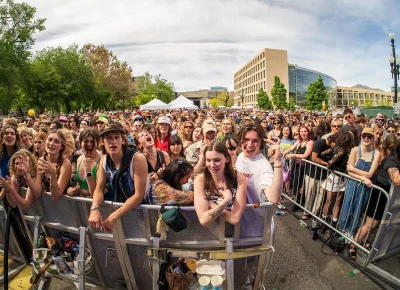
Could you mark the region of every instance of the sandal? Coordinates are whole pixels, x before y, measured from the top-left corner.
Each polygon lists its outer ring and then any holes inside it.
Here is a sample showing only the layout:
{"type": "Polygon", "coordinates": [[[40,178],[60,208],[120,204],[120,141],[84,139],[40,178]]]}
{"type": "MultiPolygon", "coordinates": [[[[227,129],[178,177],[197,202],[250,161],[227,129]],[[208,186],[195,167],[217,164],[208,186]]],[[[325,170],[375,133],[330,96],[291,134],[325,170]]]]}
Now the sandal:
{"type": "Polygon", "coordinates": [[[286,210],[286,206],[283,204],[279,202],[275,205],[279,208],[278,209],[282,210],[286,210]]]}
{"type": "Polygon", "coordinates": [[[355,261],[357,257],[356,247],[351,244],[350,243],[348,251],[348,255],[351,260],[355,261]]]}
{"type": "Polygon", "coordinates": [[[371,251],[372,249],[372,244],[367,241],[364,246],[368,251],[371,251]]]}

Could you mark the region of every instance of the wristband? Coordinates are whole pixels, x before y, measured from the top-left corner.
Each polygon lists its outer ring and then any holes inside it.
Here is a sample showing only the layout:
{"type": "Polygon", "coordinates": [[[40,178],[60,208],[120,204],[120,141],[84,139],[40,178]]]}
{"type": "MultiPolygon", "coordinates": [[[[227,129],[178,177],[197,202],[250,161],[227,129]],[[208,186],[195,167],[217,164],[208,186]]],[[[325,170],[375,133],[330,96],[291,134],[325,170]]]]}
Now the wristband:
{"type": "Polygon", "coordinates": [[[274,168],[279,168],[283,167],[283,164],[282,164],[275,166],[274,164],[274,168]]]}

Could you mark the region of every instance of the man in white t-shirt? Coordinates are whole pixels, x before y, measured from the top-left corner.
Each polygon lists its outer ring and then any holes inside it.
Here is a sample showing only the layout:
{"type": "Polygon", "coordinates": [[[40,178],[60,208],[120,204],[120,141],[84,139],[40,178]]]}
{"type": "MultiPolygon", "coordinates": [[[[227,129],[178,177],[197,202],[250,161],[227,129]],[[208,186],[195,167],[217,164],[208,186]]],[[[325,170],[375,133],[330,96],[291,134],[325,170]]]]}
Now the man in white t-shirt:
{"type": "MultiPolygon", "coordinates": [[[[283,163],[279,161],[275,161],[274,166],[275,170],[274,172],[271,165],[269,162],[259,151],[265,147],[265,141],[266,137],[264,131],[260,125],[254,125],[250,124],[243,127],[238,134],[241,144],[243,152],[238,157],[236,163],[236,170],[246,176],[248,181],[247,190],[247,203],[251,204],[265,201],[265,199],[275,204],[275,203],[279,203],[282,191],[283,177],[282,169],[283,163]]],[[[273,145],[270,149],[271,155],[273,154],[274,160],[282,160],[279,145],[273,145]]]]}

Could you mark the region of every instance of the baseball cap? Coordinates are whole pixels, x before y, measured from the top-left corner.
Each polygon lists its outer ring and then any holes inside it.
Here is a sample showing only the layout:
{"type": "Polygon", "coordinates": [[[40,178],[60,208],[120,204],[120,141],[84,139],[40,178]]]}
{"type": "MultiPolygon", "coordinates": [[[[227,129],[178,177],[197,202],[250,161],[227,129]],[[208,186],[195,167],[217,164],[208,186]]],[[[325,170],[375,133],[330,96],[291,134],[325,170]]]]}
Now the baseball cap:
{"type": "Polygon", "coordinates": [[[204,133],[208,133],[206,132],[212,131],[217,132],[217,128],[215,122],[212,120],[206,120],[203,124],[202,128],[204,133]]]}
{"type": "Polygon", "coordinates": [[[166,123],[170,125],[171,123],[170,118],[165,116],[162,116],[158,118],[158,124],[162,123],[166,123]]]}
{"type": "Polygon", "coordinates": [[[362,134],[369,134],[374,135],[373,129],[368,127],[366,127],[362,130],[362,134]]]}

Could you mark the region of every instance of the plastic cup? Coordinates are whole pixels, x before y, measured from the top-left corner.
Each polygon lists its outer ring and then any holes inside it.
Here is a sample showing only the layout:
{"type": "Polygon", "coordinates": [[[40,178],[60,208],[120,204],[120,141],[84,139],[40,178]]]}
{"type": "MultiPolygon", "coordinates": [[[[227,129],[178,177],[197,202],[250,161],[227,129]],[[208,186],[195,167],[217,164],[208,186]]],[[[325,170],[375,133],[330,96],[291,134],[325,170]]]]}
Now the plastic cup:
{"type": "Polygon", "coordinates": [[[209,289],[210,279],[208,276],[201,276],[198,281],[199,281],[200,287],[201,290],[207,290],[209,289]]]}
{"type": "Polygon", "coordinates": [[[223,278],[220,276],[212,276],[211,280],[212,288],[214,290],[220,290],[221,288],[221,286],[223,282],[223,278]]]}

